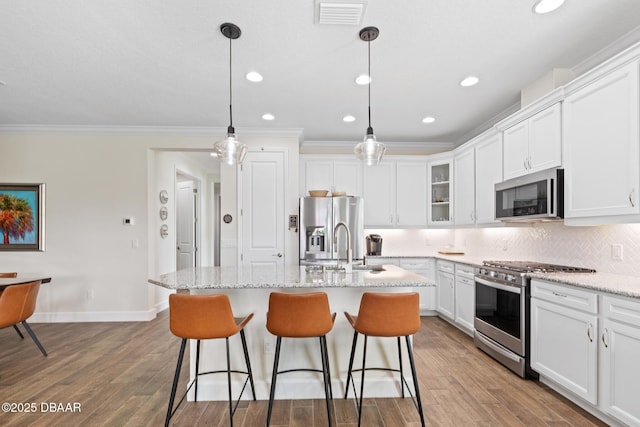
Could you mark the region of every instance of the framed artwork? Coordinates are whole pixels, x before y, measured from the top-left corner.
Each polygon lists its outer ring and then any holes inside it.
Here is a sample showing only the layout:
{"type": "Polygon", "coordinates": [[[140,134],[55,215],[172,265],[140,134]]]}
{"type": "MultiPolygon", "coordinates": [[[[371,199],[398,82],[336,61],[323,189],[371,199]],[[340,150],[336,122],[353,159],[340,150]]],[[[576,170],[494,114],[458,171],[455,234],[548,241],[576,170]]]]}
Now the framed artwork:
{"type": "Polygon", "coordinates": [[[0,251],[44,251],[45,247],[44,213],[45,209],[45,184],[0,184],[0,251]]]}

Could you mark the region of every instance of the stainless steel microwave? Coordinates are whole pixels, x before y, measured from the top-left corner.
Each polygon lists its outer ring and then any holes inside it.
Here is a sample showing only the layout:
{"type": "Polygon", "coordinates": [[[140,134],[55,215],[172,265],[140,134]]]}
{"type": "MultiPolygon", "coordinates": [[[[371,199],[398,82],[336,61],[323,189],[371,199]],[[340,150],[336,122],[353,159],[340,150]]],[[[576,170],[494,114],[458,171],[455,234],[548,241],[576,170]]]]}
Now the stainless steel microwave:
{"type": "Polygon", "coordinates": [[[528,221],[551,220],[563,218],[564,196],[564,180],[563,169],[549,169],[505,181],[495,185],[495,218],[504,221],[528,221]]]}

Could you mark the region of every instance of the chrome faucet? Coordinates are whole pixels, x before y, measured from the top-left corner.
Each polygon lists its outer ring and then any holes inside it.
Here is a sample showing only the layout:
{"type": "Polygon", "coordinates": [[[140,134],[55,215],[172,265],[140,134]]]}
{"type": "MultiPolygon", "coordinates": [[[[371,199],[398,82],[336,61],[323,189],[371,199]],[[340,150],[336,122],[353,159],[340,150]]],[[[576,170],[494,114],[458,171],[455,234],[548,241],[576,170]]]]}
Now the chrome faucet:
{"type": "Polygon", "coordinates": [[[351,239],[351,234],[349,229],[346,223],[341,221],[335,225],[333,234],[336,253],[338,253],[337,243],[338,245],[337,233],[339,226],[343,226],[346,231],[347,235],[346,244],[347,262],[347,266],[351,266],[352,262],[351,239]]]}

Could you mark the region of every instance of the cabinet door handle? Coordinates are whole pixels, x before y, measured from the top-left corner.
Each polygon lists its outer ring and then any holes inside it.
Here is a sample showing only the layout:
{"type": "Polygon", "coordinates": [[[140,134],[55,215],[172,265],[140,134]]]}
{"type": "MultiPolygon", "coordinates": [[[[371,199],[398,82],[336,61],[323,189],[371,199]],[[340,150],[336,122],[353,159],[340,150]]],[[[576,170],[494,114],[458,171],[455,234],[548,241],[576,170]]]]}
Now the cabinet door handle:
{"type": "Polygon", "coordinates": [[[390,214],[390,224],[393,224],[393,214],[390,214]]]}
{"type": "Polygon", "coordinates": [[[593,326],[590,322],[587,329],[587,335],[589,339],[590,342],[593,342],[592,333],[592,328],[593,326]]]}
{"type": "Polygon", "coordinates": [[[568,296],[564,294],[563,294],[553,291],[552,290],[552,294],[555,296],[565,298],[568,296]]]}
{"type": "Polygon", "coordinates": [[[634,193],[635,189],[632,189],[629,195],[629,201],[632,207],[635,207],[635,204],[632,198],[632,197],[634,193]]]}
{"type": "Polygon", "coordinates": [[[527,163],[527,159],[525,157],[523,160],[523,165],[525,170],[528,169],[527,163]]]}
{"type": "Polygon", "coordinates": [[[608,349],[608,344],[605,337],[608,335],[608,330],[606,327],[602,335],[602,341],[606,349],[607,347],[608,349]]]}
{"type": "Polygon", "coordinates": [[[529,156],[528,159],[528,166],[530,170],[532,168],[531,163],[531,156],[529,156]]]}

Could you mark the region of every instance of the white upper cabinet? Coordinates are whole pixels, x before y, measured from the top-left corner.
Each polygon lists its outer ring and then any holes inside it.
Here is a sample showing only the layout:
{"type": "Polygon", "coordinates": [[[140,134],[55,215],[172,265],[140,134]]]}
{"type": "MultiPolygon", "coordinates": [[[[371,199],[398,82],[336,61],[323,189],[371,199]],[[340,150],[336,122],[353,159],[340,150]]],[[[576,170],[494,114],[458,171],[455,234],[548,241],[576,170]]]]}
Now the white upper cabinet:
{"type": "Polygon", "coordinates": [[[502,134],[495,131],[489,131],[484,135],[474,144],[475,150],[475,195],[476,205],[475,216],[476,224],[484,224],[499,223],[495,219],[495,184],[503,181],[502,170],[503,159],[502,154],[502,134]]]}
{"type": "Polygon", "coordinates": [[[362,196],[363,192],[362,175],[362,163],[356,159],[351,160],[337,156],[335,157],[301,156],[300,165],[300,196],[308,196],[308,190],[327,190],[331,193],[336,192],[346,192],[347,195],[356,196],[362,196]]]}
{"type": "Polygon", "coordinates": [[[427,166],[426,161],[398,161],[396,164],[396,225],[403,226],[425,226],[427,219],[427,166]]]}
{"type": "Polygon", "coordinates": [[[504,131],[504,147],[503,170],[505,180],[517,177],[549,168],[561,166],[562,162],[562,147],[561,108],[559,102],[543,110],[523,121],[509,128],[504,131]]]}
{"type": "Polygon", "coordinates": [[[453,217],[455,225],[474,225],[476,216],[475,209],[475,152],[473,147],[469,147],[460,151],[456,151],[454,157],[454,178],[453,182],[454,190],[454,215],[453,217]]]}
{"type": "Polygon", "coordinates": [[[367,166],[364,171],[364,222],[365,226],[391,226],[395,224],[395,162],[383,161],[379,164],[374,166],[367,166]]]}
{"type": "Polygon", "coordinates": [[[612,217],[640,213],[640,204],[638,196],[640,181],[640,102],[638,62],[634,62],[607,74],[570,94],[563,103],[563,128],[565,151],[565,218],[612,217]]]}
{"type": "Polygon", "coordinates": [[[446,156],[431,160],[427,163],[428,171],[428,182],[429,186],[428,199],[428,225],[453,225],[453,212],[452,205],[453,187],[452,183],[453,173],[453,163],[452,154],[447,154],[446,156]]]}
{"type": "Polygon", "coordinates": [[[365,226],[400,227],[422,227],[427,225],[427,166],[425,161],[413,160],[401,160],[384,160],[378,165],[364,168],[364,204],[364,218],[365,226]]]}

